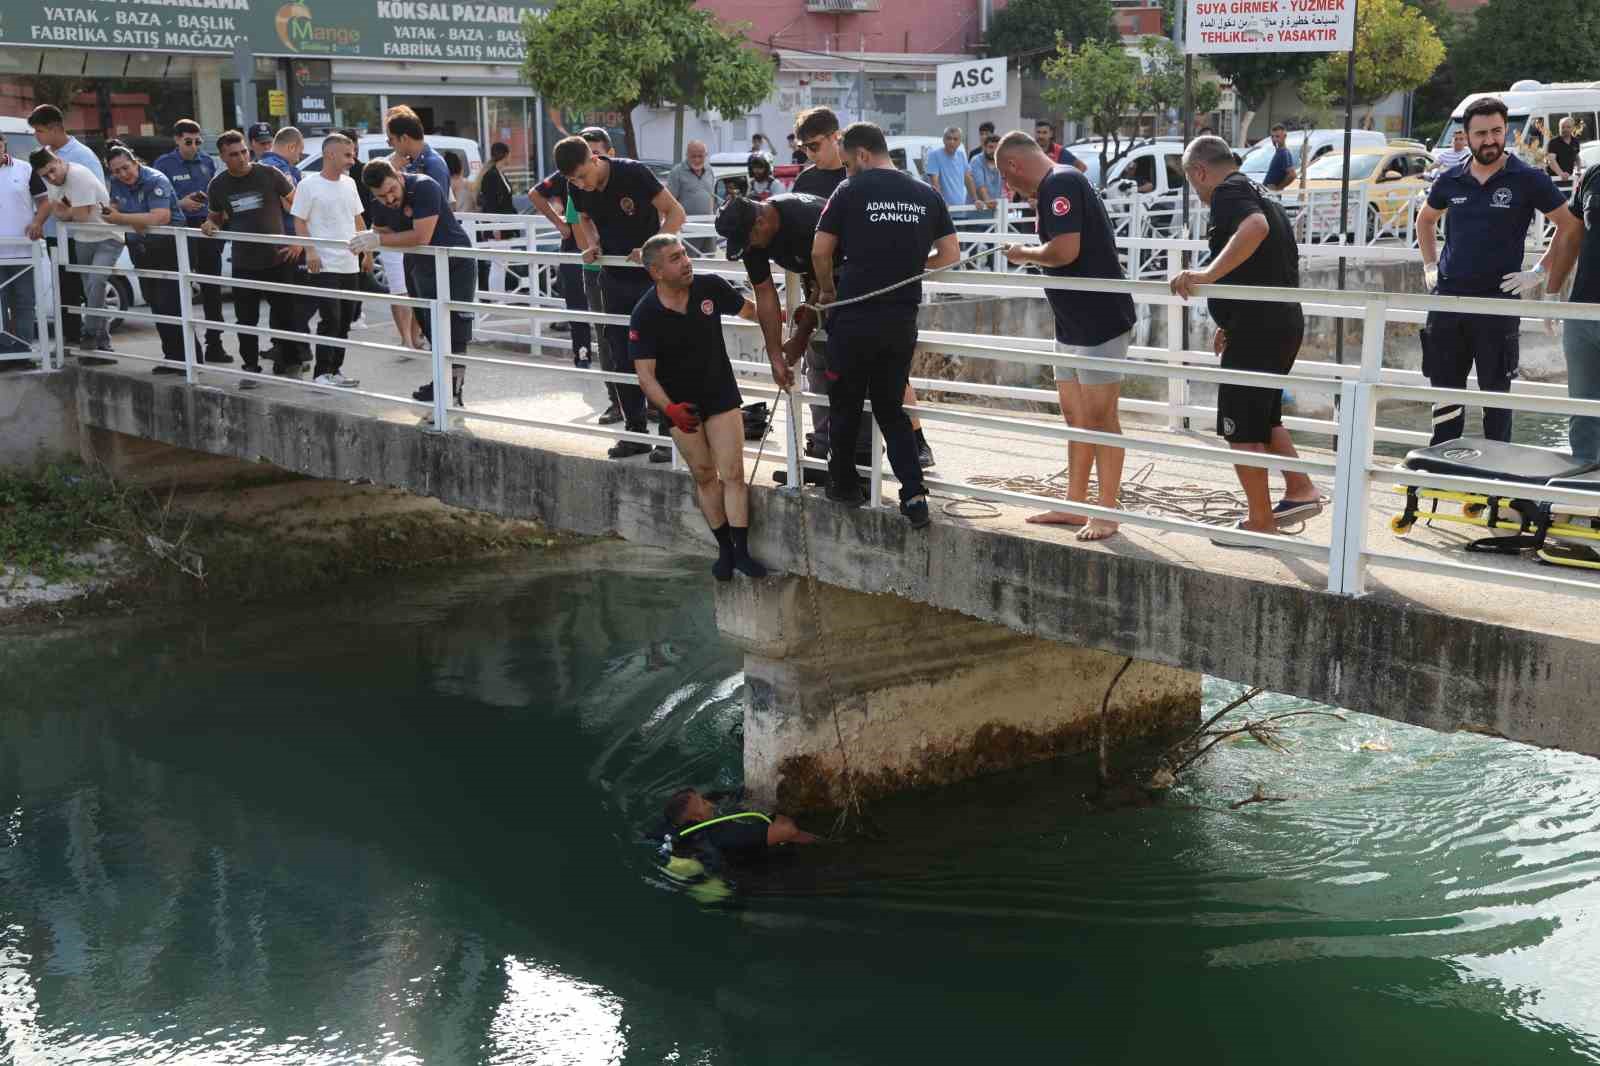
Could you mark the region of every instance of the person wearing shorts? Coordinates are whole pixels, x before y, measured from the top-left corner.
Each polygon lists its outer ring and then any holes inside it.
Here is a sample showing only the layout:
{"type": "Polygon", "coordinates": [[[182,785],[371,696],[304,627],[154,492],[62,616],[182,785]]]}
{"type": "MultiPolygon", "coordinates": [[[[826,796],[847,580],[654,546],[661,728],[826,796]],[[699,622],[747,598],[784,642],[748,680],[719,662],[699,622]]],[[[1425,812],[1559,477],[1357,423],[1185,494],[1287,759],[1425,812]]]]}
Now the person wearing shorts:
{"type": "MultiPolygon", "coordinates": [[[[1070,165],[1053,162],[1033,137],[1017,130],[1004,136],[995,154],[996,167],[1008,185],[1037,200],[1039,244],[1006,246],[1008,262],[1041,266],[1048,276],[1124,280],[1113,228],[1101,198],[1084,174],[1070,165]]],[[[1131,294],[1055,289],[1045,291],[1055,319],[1056,352],[1068,355],[1104,359],[1126,359],[1136,315],[1131,294]]],[[[1120,435],[1119,409],[1121,373],[1060,362],[1054,368],[1061,413],[1070,427],[1120,435]]],[[[1091,469],[1098,480],[1097,506],[1117,510],[1125,450],[1119,447],[1071,441],[1068,447],[1069,501],[1087,502],[1091,469]]],[[[1053,510],[1029,517],[1028,522],[1079,526],[1078,540],[1097,541],[1117,533],[1116,521],[1053,510]]]]}
{"type": "MultiPolygon", "coordinates": [[[[1219,136],[1197,137],[1186,149],[1182,165],[1189,182],[1210,210],[1208,241],[1213,258],[1206,270],[1181,272],[1171,283],[1172,292],[1188,298],[1196,285],[1217,284],[1299,288],[1299,256],[1291,224],[1279,203],[1239,170],[1231,149],[1219,136]]],[[[1224,369],[1287,375],[1295,362],[1304,332],[1304,315],[1300,304],[1209,298],[1208,311],[1219,327],[1213,342],[1224,369]]],[[[1234,450],[1299,457],[1281,418],[1282,389],[1226,384],[1219,386],[1217,431],[1234,450]]],[[[1247,500],[1249,516],[1235,527],[1267,535],[1279,532],[1279,526],[1303,521],[1322,510],[1317,488],[1305,474],[1284,470],[1285,494],[1275,507],[1270,500],[1269,472],[1265,467],[1237,465],[1235,469],[1247,500]]]]}
{"type": "Polygon", "coordinates": [[[743,463],[744,427],[741,395],[725,345],[721,317],[732,314],[753,322],[757,316],[754,302],[741,294],[724,278],[712,274],[696,277],[685,245],[674,232],[649,237],[641,250],[641,260],[653,284],[632,309],[628,331],[629,355],[645,397],[670,420],[672,439],[690,466],[702,512],[720,548],[712,573],[717,580],[730,581],[735,570],[753,578],[766,576],[766,569],[750,556],[748,492],[743,463]]]}

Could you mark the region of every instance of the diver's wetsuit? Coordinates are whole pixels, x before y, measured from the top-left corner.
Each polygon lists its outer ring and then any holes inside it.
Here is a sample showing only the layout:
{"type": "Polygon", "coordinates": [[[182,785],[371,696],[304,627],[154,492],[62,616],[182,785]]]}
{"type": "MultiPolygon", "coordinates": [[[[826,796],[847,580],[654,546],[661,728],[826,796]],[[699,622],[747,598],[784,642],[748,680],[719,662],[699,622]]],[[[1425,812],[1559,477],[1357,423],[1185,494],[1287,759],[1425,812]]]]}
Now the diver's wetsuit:
{"type": "Polygon", "coordinates": [[[767,848],[767,832],[772,820],[768,815],[757,812],[736,812],[678,828],[673,832],[674,840],[681,846],[707,846],[723,854],[736,854],[763,851],[767,848]]]}

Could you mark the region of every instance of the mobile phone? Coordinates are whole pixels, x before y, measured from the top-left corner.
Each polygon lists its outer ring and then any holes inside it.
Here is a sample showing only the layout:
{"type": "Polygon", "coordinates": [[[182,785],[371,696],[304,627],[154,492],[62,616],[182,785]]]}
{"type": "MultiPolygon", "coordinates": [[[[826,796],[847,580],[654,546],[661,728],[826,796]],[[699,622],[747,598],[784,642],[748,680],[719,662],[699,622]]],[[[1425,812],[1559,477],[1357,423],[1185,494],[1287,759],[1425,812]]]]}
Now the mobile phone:
{"type": "Polygon", "coordinates": [[[206,203],[208,200],[208,195],[206,191],[202,190],[191,194],[192,198],[201,203],[206,203]]]}

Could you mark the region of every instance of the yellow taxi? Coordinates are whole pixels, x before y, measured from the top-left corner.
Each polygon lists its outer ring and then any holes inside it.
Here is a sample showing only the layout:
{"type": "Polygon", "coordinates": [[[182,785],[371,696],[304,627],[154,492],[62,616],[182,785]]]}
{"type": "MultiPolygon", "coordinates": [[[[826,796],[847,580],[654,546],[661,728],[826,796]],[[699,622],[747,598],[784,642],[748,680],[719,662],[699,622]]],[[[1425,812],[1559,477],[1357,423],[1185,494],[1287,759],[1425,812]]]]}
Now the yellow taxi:
{"type": "MultiPolygon", "coordinates": [[[[1367,234],[1408,232],[1410,206],[1420,191],[1429,185],[1423,175],[1436,164],[1420,142],[1393,142],[1381,147],[1354,148],[1350,154],[1350,195],[1354,206],[1365,188],[1368,206],[1367,234]]],[[[1311,192],[1339,191],[1344,160],[1343,153],[1334,152],[1324,155],[1311,164],[1305,175],[1305,188],[1311,192]]],[[[1290,189],[1299,189],[1298,180],[1290,189]]]]}

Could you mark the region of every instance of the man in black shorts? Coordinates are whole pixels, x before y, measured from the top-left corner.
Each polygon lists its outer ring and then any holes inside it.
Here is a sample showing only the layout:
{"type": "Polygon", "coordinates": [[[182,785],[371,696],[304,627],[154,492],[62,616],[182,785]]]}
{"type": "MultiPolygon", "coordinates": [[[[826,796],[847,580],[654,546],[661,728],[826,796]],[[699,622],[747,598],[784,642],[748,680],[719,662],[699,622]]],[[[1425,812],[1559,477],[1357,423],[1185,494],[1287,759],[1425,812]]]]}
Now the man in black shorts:
{"type": "Polygon", "coordinates": [[[766,569],[748,554],[748,493],[743,464],[744,426],[741,396],[726,349],[722,326],[723,314],[755,319],[755,305],[719,275],[696,276],[686,249],[677,234],[659,234],[644,242],[641,258],[653,285],[633,308],[628,333],[631,359],[646,398],[671,421],[672,435],[695,480],[701,510],[719,544],[719,556],[711,571],[718,580],[730,580],[735,569],[751,577],[765,577],[766,569]]]}
{"type": "MultiPolygon", "coordinates": [[[[955,229],[942,195],[895,167],[883,133],[876,125],[859,121],[845,130],[841,141],[850,177],[839,186],[824,208],[812,246],[819,306],[856,299],[892,286],[891,290],[828,312],[828,365],[831,437],[838,442],[856,439],[864,400],[870,397],[875,418],[885,438],[891,466],[900,484],[900,509],[915,529],[927,527],[930,517],[913,428],[902,404],[917,339],[917,317],[922,298],[921,273],[955,264],[960,257],[955,229]],[[834,267],[836,255],[842,263],[836,291],[834,267]]],[[[852,507],[865,503],[853,451],[834,446],[830,455],[829,499],[852,507]]]]}
{"type": "MultiPolygon", "coordinates": [[[[557,143],[553,157],[559,172],[568,180],[570,198],[577,210],[584,262],[593,262],[602,255],[623,256],[639,262],[643,244],[657,233],[676,234],[687,218],[682,207],[645,164],[629,159],[595,154],[582,136],[570,136],[557,143]]],[[[628,315],[651,287],[651,281],[643,269],[605,266],[601,274],[602,312],[628,315]]],[[[628,431],[645,432],[646,412],[643,394],[637,386],[620,384],[617,390],[628,431]]],[[[607,351],[614,363],[607,370],[632,373],[627,327],[606,325],[607,351]]],[[[649,445],[620,439],[607,454],[616,459],[652,451],[649,445]]],[[[670,462],[670,454],[661,449],[660,459],[670,462]]]]}
{"type": "MultiPolygon", "coordinates": [[[[848,175],[841,147],[841,133],[838,117],[830,108],[820,106],[801,111],[796,118],[796,133],[801,149],[812,162],[795,180],[791,192],[815,195],[825,202],[848,175]]],[[[795,341],[794,335],[785,347],[792,367],[795,352],[804,353],[807,390],[817,393],[826,393],[826,335],[818,332],[813,339],[816,323],[806,314],[795,322],[795,335],[805,335],[806,340],[795,341]]],[[[826,407],[812,406],[813,428],[808,452],[819,458],[827,458],[830,441],[826,407]]],[[[913,415],[912,424],[917,443],[919,464],[925,469],[935,466],[935,459],[919,420],[913,415]]],[[[857,465],[865,465],[870,444],[870,429],[863,423],[862,436],[857,443],[857,465]]],[[[904,395],[904,404],[916,405],[916,395],[908,381],[904,395]]],[[[798,272],[808,284],[814,285],[815,279],[809,268],[798,272]]]]}
{"type": "MultiPolygon", "coordinates": [[[[1218,136],[1197,137],[1185,151],[1183,165],[1188,181],[1211,211],[1208,241],[1213,259],[1206,270],[1181,272],[1171,283],[1172,292],[1188,298],[1196,285],[1219,284],[1299,288],[1298,253],[1291,224],[1279,204],[1239,170],[1231,148],[1218,136]]],[[[1287,375],[1295,362],[1304,332],[1304,316],[1299,304],[1209,298],[1208,310],[1219,327],[1213,342],[1223,368],[1287,375]]],[[[1282,389],[1223,384],[1218,388],[1218,432],[1234,450],[1298,457],[1281,417],[1282,389]]],[[[1235,468],[1248,502],[1249,515],[1238,527],[1258,533],[1277,533],[1278,525],[1301,521],[1322,511],[1317,489],[1305,474],[1284,470],[1285,496],[1276,506],[1271,503],[1267,468],[1240,465],[1235,468]]]]}

